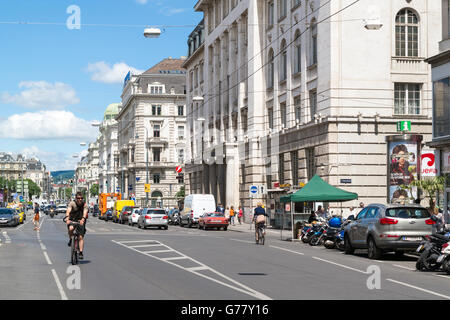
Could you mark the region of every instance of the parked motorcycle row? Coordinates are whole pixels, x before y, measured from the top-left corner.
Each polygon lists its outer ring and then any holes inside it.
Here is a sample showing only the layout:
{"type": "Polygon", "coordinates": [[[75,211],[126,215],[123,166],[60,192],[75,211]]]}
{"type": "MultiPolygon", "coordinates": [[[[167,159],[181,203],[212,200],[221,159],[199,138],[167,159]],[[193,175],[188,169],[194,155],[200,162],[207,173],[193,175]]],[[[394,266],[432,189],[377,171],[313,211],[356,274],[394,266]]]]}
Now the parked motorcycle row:
{"type": "MultiPolygon", "coordinates": [[[[337,249],[343,251],[345,250],[344,235],[345,226],[352,221],[335,217],[328,220],[321,218],[310,224],[305,224],[298,234],[298,239],[312,246],[323,246],[328,249],[337,249]]],[[[417,248],[416,253],[420,255],[416,263],[416,269],[420,271],[436,271],[441,270],[450,275],[450,230],[447,229],[428,236],[417,248]]]]}

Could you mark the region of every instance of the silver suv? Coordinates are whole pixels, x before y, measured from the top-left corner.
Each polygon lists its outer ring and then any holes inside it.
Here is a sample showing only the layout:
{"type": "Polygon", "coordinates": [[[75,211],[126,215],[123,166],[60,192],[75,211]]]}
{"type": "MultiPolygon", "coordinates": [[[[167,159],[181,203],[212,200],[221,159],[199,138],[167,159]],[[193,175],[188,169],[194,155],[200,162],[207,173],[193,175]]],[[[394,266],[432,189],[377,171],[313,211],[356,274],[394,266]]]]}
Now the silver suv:
{"type": "Polygon", "coordinates": [[[418,246],[425,236],[432,234],[432,227],[435,222],[431,218],[429,211],[424,207],[417,205],[394,205],[370,204],[359,212],[356,218],[352,215],[347,219],[352,220],[346,227],[344,233],[345,254],[352,254],[355,249],[368,249],[368,257],[371,259],[379,259],[384,252],[389,251],[395,251],[396,255],[401,255],[406,251],[414,251],[418,246]]]}

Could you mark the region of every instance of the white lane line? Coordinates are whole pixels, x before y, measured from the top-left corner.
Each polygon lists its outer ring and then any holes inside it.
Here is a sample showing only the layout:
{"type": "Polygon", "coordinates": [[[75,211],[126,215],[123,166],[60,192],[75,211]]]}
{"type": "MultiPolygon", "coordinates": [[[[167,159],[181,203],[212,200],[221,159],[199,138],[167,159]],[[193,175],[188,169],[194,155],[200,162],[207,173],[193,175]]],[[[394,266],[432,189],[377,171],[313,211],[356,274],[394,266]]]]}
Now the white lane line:
{"type": "Polygon", "coordinates": [[[235,239],[230,238],[230,240],[241,242],[246,243],[256,243],[253,241],[247,241],[243,240],[235,239]]]}
{"type": "Polygon", "coordinates": [[[50,260],[48,255],[46,251],[43,251],[45,257],[48,264],[51,265],[52,265],[52,262],[50,260]]]}
{"type": "Polygon", "coordinates": [[[138,248],[151,247],[164,246],[160,244],[151,244],[149,245],[143,245],[129,246],[133,248],[138,248]]]}
{"type": "Polygon", "coordinates": [[[180,260],[185,259],[189,259],[189,258],[182,256],[178,256],[180,257],[174,257],[162,258],[163,261],[180,260]]]}
{"type": "MultiPolygon", "coordinates": [[[[248,287],[241,283],[229,277],[228,277],[212,268],[208,267],[202,263],[190,257],[189,257],[178,251],[173,249],[171,251],[182,256],[184,256],[188,259],[196,263],[200,266],[205,267],[211,272],[224,279],[236,285],[234,286],[201,273],[194,271],[170,261],[171,260],[165,260],[159,257],[152,255],[144,253],[138,250],[125,245],[120,242],[114,240],[110,240],[113,242],[124,247],[145,255],[166,263],[170,264],[181,269],[192,273],[196,275],[217,283],[243,293],[254,297],[261,300],[271,300],[273,299],[259,292],[248,287]]],[[[163,245],[166,247],[170,249],[167,245],[163,245]]]]}
{"type": "Polygon", "coordinates": [[[118,241],[122,244],[135,243],[160,243],[154,240],[135,240],[133,241],[118,241]]]}
{"type": "Polygon", "coordinates": [[[282,250],[293,253],[301,255],[304,255],[304,253],[299,252],[283,248],[275,246],[270,245],[271,248],[275,248],[281,250],[282,250]]]}
{"type": "Polygon", "coordinates": [[[61,300],[68,300],[67,296],[66,295],[56,272],[53,268],[52,270],[51,270],[55,280],[57,286],[61,296],[61,300]]]}
{"type": "Polygon", "coordinates": [[[338,263],[323,259],[316,257],[313,256],[312,258],[318,260],[331,264],[344,268],[357,272],[365,274],[368,272],[360,270],[344,265],[338,263]]]}
{"type": "Polygon", "coordinates": [[[153,251],[148,251],[142,252],[145,254],[160,253],[172,252],[174,250],[155,250],[153,251]]]}
{"type": "Polygon", "coordinates": [[[46,249],[45,245],[41,242],[40,243],[41,249],[44,251],[46,251],[46,249]]]}
{"type": "Polygon", "coordinates": [[[450,296],[448,296],[432,291],[415,286],[405,283],[391,279],[385,279],[388,281],[401,285],[408,287],[424,292],[446,299],[450,300],[450,296]]]}
{"type": "Polygon", "coordinates": [[[209,270],[209,267],[203,266],[198,266],[200,267],[195,267],[187,268],[188,271],[196,271],[209,270]]]}
{"type": "Polygon", "coordinates": [[[410,268],[403,266],[395,264],[393,264],[393,266],[404,269],[412,271],[416,271],[416,269],[410,268]]]}
{"type": "Polygon", "coordinates": [[[442,275],[437,275],[435,274],[434,276],[443,278],[449,280],[450,280],[450,276],[442,275]]]}

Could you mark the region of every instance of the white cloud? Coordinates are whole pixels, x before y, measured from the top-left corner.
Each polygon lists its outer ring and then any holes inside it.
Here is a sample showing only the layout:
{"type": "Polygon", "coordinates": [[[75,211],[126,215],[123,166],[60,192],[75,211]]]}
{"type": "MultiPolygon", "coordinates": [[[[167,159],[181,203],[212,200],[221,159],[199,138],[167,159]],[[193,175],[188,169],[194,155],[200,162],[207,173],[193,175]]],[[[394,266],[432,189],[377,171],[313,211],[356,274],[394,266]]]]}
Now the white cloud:
{"type": "Polygon", "coordinates": [[[18,94],[12,95],[9,93],[3,93],[1,100],[4,103],[13,104],[32,109],[48,109],[52,110],[57,109],[62,109],[66,106],[76,104],[80,102],[76,95],[75,90],[70,86],[64,83],[56,82],[53,84],[43,81],[39,81],[35,82],[31,81],[24,81],[19,84],[19,88],[24,90],[18,94]]]}
{"type": "Polygon", "coordinates": [[[148,0],[135,0],[137,3],[142,4],[146,4],[148,0]]]}
{"type": "Polygon", "coordinates": [[[160,13],[166,16],[171,16],[177,14],[182,13],[188,10],[185,8],[179,8],[165,7],[159,10],[160,13]]]}
{"type": "Polygon", "coordinates": [[[95,140],[98,134],[98,129],[91,126],[89,121],[76,117],[73,113],[66,111],[39,111],[41,112],[17,114],[11,116],[7,119],[0,122],[0,137],[8,139],[32,140],[41,139],[86,139],[95,140]]]}
{"type": "Polygon", "coordinates": [[[111,84],[116,83],[123,83],[125,77],[129,71],[135,74],[140,74],[144,72],[144,71],[131,67],[126,64],[122,62],[114,64],[112,67],[104,61],[99,61],[101,62],[89,63],[87,71],[93,74],[91,78],[93,81],[111,84]]]}
{"type": "Polygon", "coordinates": [[[28,158],[34,157],[39,159],[46,167],[47,171],[72,170],[76,168],[79,158],[73,158],[72,153],[68,153],[49,151],[41,150],[36,146],[33,146],[22,149],[19,153],[26,156],[28,158]]]}

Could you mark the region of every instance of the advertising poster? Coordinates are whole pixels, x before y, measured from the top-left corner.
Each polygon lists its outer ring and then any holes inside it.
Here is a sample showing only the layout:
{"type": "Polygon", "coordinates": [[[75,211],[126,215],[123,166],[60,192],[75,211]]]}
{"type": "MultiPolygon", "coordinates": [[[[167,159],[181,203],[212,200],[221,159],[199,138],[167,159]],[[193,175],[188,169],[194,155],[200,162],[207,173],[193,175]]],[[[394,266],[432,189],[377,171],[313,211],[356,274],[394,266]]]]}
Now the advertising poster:
{"type": "Polygon", "coordinates": [[[410,141],[401,141],[397,142],[389,142],[389,185],[390,197],[391,203],[402,203],[409,202],[407,198],[417,198],[417,188],[412,188],[412,190],[406,190],[399,187],[402,186],[409,186],[411,182],[418,179],[418,161],[422,160],[418,158],[418,147],[416,142],[410,141]]]}
{"type": "Polygon", "coordinates": [[[421,177],[435,177],[437,174],[436,162],[437,158],[435,153],[434,150],[424,149],[423,148],[421,155],[421,177]]]}

